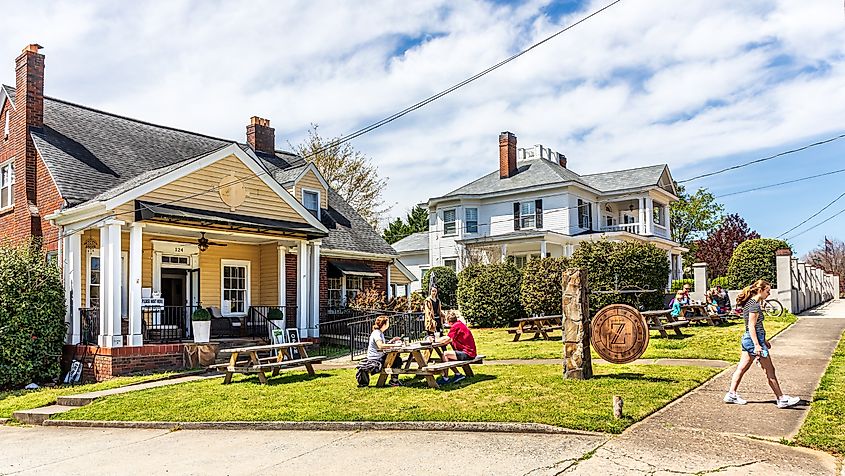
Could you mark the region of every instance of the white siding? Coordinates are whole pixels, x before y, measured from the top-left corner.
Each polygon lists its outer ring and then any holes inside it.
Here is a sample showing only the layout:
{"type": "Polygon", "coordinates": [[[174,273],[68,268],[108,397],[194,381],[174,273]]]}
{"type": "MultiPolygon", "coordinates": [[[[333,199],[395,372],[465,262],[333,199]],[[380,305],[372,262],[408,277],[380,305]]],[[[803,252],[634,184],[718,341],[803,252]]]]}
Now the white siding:
{"type": "Polygon", "coordinates": [[[413,253],[401,254],[400,260],[417,279],[417,281],[411,282],[410,287],[411,292],[421,289],[422,277],[421,267],[429,268],[429,255],[426,251],[413,253]]]}

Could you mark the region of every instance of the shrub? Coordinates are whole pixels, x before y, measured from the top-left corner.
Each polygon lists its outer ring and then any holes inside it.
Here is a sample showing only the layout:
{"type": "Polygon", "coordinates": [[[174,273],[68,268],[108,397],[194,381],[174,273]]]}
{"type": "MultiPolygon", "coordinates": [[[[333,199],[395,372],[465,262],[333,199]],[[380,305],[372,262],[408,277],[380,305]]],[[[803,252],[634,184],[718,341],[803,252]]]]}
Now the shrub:
{"type": "Polygon", "coordinates": [[[520,299],[525,312],[530,315],[537,314],[555,315],[562,313],[562,273],[567,267],[569,262],[568,258],[542,258],[528,261],[522,271],[522,277],[520,299]]]}
{"type": "Polygon", "coordinates": [[[212,316],[207,309],[203,308],[198,308],[192,313],[191,320],[199,322],[204,321],[210,321],[212,316]]]}
{"type": "Polygon", "coordinates": [[[694,290],[695,279],[679,279],[677,280],[673,280],[671,284],[670,291],[674,292],[682,289],[684,285],[688,284],[694,290]]]}
{"type": "Polygon", "coordinates": [[[385,309],[386,305],[386,300],[384,292],[379,292],[376,288],[372,287],[358,292],[354,298],[348,304],[349,308],[363,310],[385,309]]]}
{"type": "Polygon", "coordinates": [[[776,267],[775,250],[791,248],[785,241],[776,239],[760,238],[745,241],[736,248],[729,262],[727,278],[732,287],[739,289],[749,285],[758,279],[764,279],[771,283],[773,287],[777,287],[776,278],[776,267]]]}
{"type": "Polygon", "coordinates": [[[272,308],[268,311],[267,315],[267,319],[275,321],[284,320],[284,315],[281,309],[277,308],[272,308]]]}
{"type": "Polygon", "coordinates": [[[0,247],[0,387],[15,386],[35,381],[40,382],[56,379],[60,376],[60,358],[66,333],[64,293],[58,267],[46,259],[43,251],[36,243],[15,247],[0,247]]]}
{"type": "Polygon", "coordinates": [[[727,276],[714,277],[710,282],[710,288],[717,287],[715,286],[720,286],[724,289],[730,289],[730,281],[727,276]]]}
{"type": "Polygon", "coordinates": [[[510,325],[513,320],[524,316],[524,311],[520,302],[520,290],[521,274],[518,268],[509,263],[498,263],[483,265],[473,265],[462,270],[459,276],[457,296],[461,314],[473,325],[481,327],[502,327],[510,325]]]}
{"type": "MultiPolygon", "coordinates": [[[[588,282],[591,290],[612,290],[617,283],[620,288],[634,286],[646,289],[653,289],[659,292],[641,294],[638,302],[646,309],[661,309],[663,305],[663,294],[670,271],[669,264],[665,251],[659,249],[652,244],[632,242],[614,242],[602,240],[595,242],[583,242],[574,253],[571,262],[571,266],[586,269],[588,273],[588,282]]],[[[590,311],[594,312],[608,304],[617,303],[624,303],[637,307],[638,301],[635,294],[590,294],[590,311]]]]}
{"type": "Polygon", "coordinates": [[[422,281],[422,290],[424,298],[429,296],[429,289],[430,277],[433,272],[435,278],[436,286],[438,289],[438,297],[442,302],[444,306],[453,307],[457,304],[456,296],[458,281],[455,271],[448,267],[444,266],[440,266],[431,268],[425,272],[422,281]]]}

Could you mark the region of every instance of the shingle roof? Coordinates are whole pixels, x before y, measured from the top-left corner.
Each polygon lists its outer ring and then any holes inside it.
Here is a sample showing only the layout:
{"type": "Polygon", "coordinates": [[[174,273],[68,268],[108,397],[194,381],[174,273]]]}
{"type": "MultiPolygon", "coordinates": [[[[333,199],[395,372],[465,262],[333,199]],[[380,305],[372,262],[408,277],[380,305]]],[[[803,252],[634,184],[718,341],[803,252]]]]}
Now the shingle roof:
{"type": "MultiPolygon", "coordinates": [[[[44,128],[40,131],[30,131],[36,148],[55,181],[61,195],[71,207],[94,199],[103,200],[159,177],[198,158],[235,143],[252,156],[282,185],[299,175],[307,163],[303,158],[290,152],[278,151],[274,154],[256,153],[248,145],[234,141],[149,123],[105,112],[53,98],[44,97],[44,128]]],[[[332,224],[329,228],[330,234],[323,241],[325,248],[396,256],[396,252],[338,194],[330,190],[328,196],[329,211],[325,215],[332,224]]],[[[3,85],[5,92],[14,100],[16,88],[3,85]]]]}
{"type": "Polygon", "coordinates": [[[604,192],[644,187],[649,186],[658,185],[661,177],[667,166],[661,164],[657,165],[601,173],[581,176],[582,180],[592,187],[604,192]]]}
{"type": "Polygon", "coordinates": [[[398,253],[408,253],[427,250],[429,249],[429,232],[419,232],[410,235],[396,242],[392,246],[398,253]]]}

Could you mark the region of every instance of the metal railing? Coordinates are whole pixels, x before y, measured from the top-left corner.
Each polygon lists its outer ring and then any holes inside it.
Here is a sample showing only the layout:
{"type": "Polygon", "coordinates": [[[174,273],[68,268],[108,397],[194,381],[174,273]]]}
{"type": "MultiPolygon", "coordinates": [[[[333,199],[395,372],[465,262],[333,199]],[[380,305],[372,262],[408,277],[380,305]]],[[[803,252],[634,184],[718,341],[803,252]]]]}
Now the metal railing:
{"type": "Polygon", "coordinates": [[[80,315],[81,327],[81,334],[80,338],[82,344],[89,345],[97,345],[98,341],[100,324],[99,308],[79,308],[80,315]]]}
{"type": "Polygon", "coordinates": [[[286,328],[296,327],[296,320],[297,306],[260,306],[250,306],[244,324],[242,336],[264,338],[271,338],[273,330],[283,330],[286,328]],[[270,319],[272,310],[276,309],[282,312],[283,317],[281,324],[270,319]]]}
{"type": "Polygon", "coordinates": [[[339,320],[320,322],[320,352],[325,355],[334,356],[349,355],[353,358],[366,352],[375,318],[384,315],[390,316],[390,326],[385,336],[386,338],[399,337],[406,337],[412,342],[421,340],[425,336],[424,321],[423,313],[400,313],[376,310],[365,315],[339,320]]]}
{"type": "Polygon", "coordinates": [[[182,306],[149,306],[141,308],[142,322],[142,331],[145,342],[178,342],[192,337],[191,315],[201,306],[189,305],[182,306]]]}

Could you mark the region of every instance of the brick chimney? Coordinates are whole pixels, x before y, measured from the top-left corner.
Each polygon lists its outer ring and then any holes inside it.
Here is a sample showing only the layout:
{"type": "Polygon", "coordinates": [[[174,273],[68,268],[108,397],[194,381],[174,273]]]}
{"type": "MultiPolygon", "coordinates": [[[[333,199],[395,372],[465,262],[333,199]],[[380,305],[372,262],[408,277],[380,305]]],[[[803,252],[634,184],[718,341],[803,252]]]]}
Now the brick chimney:
{"type": "Polygon", "coordinates": [[[250,118],[250,123],[247,127],[247,142],[253,150],[263,152],[271,155],[275,153],[275,130],[270,127],[270,120],[255,116],[250,118]]]}
{"type": "Polygon", "coordinates": [[[10,125],[10,134],[13,138],[13,146],[17,153],[15,168],[17,181],[24,181],[24,187],[15,187],[15,213],[18,226],[27,229],[18,229],[21,235],[41,236],[41,223],[37,206],[37,154],[30,131],[34,130],[39,131],[43,128],[44,96],[44,56],[38,52],[42,47],[37,44],[30,44],[24,48],[21,54],[16,60],[16,89],[14,121],[10,125]]]}
{"type": "Polygon", "coordinates": [[[561,167],[566,168],[567,166],[567,159],[565,155],[563,154],[558,154],[558,160],[559,164],[561,167]]]}
{"type": "Polygon", "coordinates": [[[516,174],[517,168],[517,146],[517,139],[515,135],[506,131],[499,134],[500,166],[500,178],[507,178],[516,174]]]}

